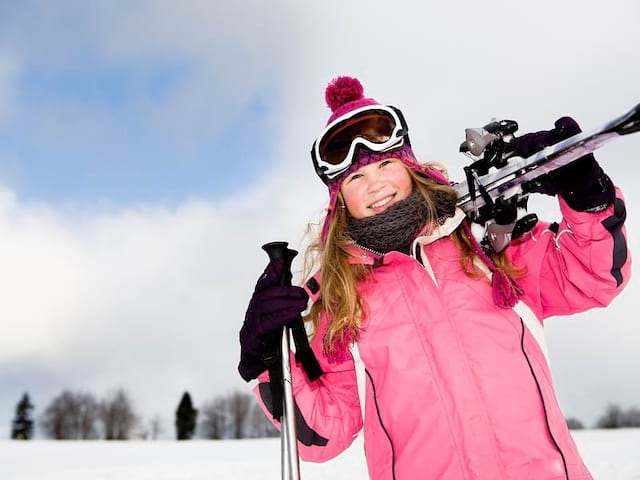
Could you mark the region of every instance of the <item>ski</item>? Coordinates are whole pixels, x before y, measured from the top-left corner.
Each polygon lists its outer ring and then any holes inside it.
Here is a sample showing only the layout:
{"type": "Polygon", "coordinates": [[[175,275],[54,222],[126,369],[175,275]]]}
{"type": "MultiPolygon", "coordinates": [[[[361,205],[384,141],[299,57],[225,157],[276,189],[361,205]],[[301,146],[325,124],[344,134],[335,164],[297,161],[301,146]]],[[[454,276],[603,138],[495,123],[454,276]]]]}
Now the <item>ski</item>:
{"type": "MultiPolygon", "coordinates": [[[[507,199],[522,192],[522,186],[538,177],[561,167],[583,156],[596,150],[613,139],[640,131],[640,103],[632,109],[601,127],[588,132],[582,132],[536,153],[527,158],[513,157],[507,159],[499,166],[481,176],[478,171],[465,169],[468,179],[453,185],[458,195],[457,205],[472,219],[476,218],[481,207],[501,197],[507,199]]],[[[475,133],[481,132],[488,139],[487,144],[502,139],[486,130],[476,128],[475,133]]],[[[470,139],[469,145],[475,146],[470,139]]]]}

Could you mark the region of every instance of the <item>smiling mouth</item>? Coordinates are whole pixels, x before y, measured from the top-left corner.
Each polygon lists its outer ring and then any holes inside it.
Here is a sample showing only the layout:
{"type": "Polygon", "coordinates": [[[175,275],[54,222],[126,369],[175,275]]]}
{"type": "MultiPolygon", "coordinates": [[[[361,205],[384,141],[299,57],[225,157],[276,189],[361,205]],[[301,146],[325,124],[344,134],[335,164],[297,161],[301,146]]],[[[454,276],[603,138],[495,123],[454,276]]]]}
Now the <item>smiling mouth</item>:
{"type": "Polygon", "coordinates": [[[395,196],[395,193],[386,197],[371,204],[368,208],[376,209],[388,204],[395,196]]]}

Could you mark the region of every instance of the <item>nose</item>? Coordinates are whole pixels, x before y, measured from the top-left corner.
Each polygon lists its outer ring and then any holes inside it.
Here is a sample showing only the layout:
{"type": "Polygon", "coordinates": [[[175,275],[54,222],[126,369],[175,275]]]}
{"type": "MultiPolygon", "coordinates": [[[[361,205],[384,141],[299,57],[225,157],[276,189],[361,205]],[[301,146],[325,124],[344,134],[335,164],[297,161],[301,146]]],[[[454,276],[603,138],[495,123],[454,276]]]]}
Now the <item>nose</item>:
{"type": "Polygon", "coordinates": [[[368,177],[367,191],[370,193],[375,193],[384,187],[384,176],[375,169],[368,177]]]}

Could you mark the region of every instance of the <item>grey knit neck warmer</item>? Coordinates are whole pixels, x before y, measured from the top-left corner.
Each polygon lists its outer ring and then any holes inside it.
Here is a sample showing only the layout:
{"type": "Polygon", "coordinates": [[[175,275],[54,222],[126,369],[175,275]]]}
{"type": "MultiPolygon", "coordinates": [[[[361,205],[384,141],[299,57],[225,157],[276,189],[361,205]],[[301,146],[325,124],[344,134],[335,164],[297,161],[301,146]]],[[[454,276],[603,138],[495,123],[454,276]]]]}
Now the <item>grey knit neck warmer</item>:
{"type": "MultiPolygon", "coordinates": [[[[408,197],[394,204],[379,214],[357,220],[347,213],[347,232],[358,245],[382,254],[392,251],[396,251],[408,254],[412,243],[421,229],[429,219],[429,211],[425,200],[419,190],[415,189],[408,197]]],[[[444,193],[436,192],[434,199],[438,213],[438,221],[443,221],[455,213],[455,204],[448,199],[444,193]]]]}

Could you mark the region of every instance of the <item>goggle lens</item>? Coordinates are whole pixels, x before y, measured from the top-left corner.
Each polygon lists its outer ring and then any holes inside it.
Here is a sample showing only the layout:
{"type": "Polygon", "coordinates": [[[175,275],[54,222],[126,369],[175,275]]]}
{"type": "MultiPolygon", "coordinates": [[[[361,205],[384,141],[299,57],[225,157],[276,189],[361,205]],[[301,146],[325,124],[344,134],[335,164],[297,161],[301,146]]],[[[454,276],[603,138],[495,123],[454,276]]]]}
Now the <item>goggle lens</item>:
{"type": "Polygon", "coordinates": [[[396,126],[396,121],[389,113],[382,110],[372,110],[359,113],[337,125],[331,130],[324,135],[319,146],[319,152],[321,159],[325,162],[333,165],[337,165],[344,161],[355,138],[362,138],[374,143],[384,143],[388,141],[393,133],[396,126]]]}

